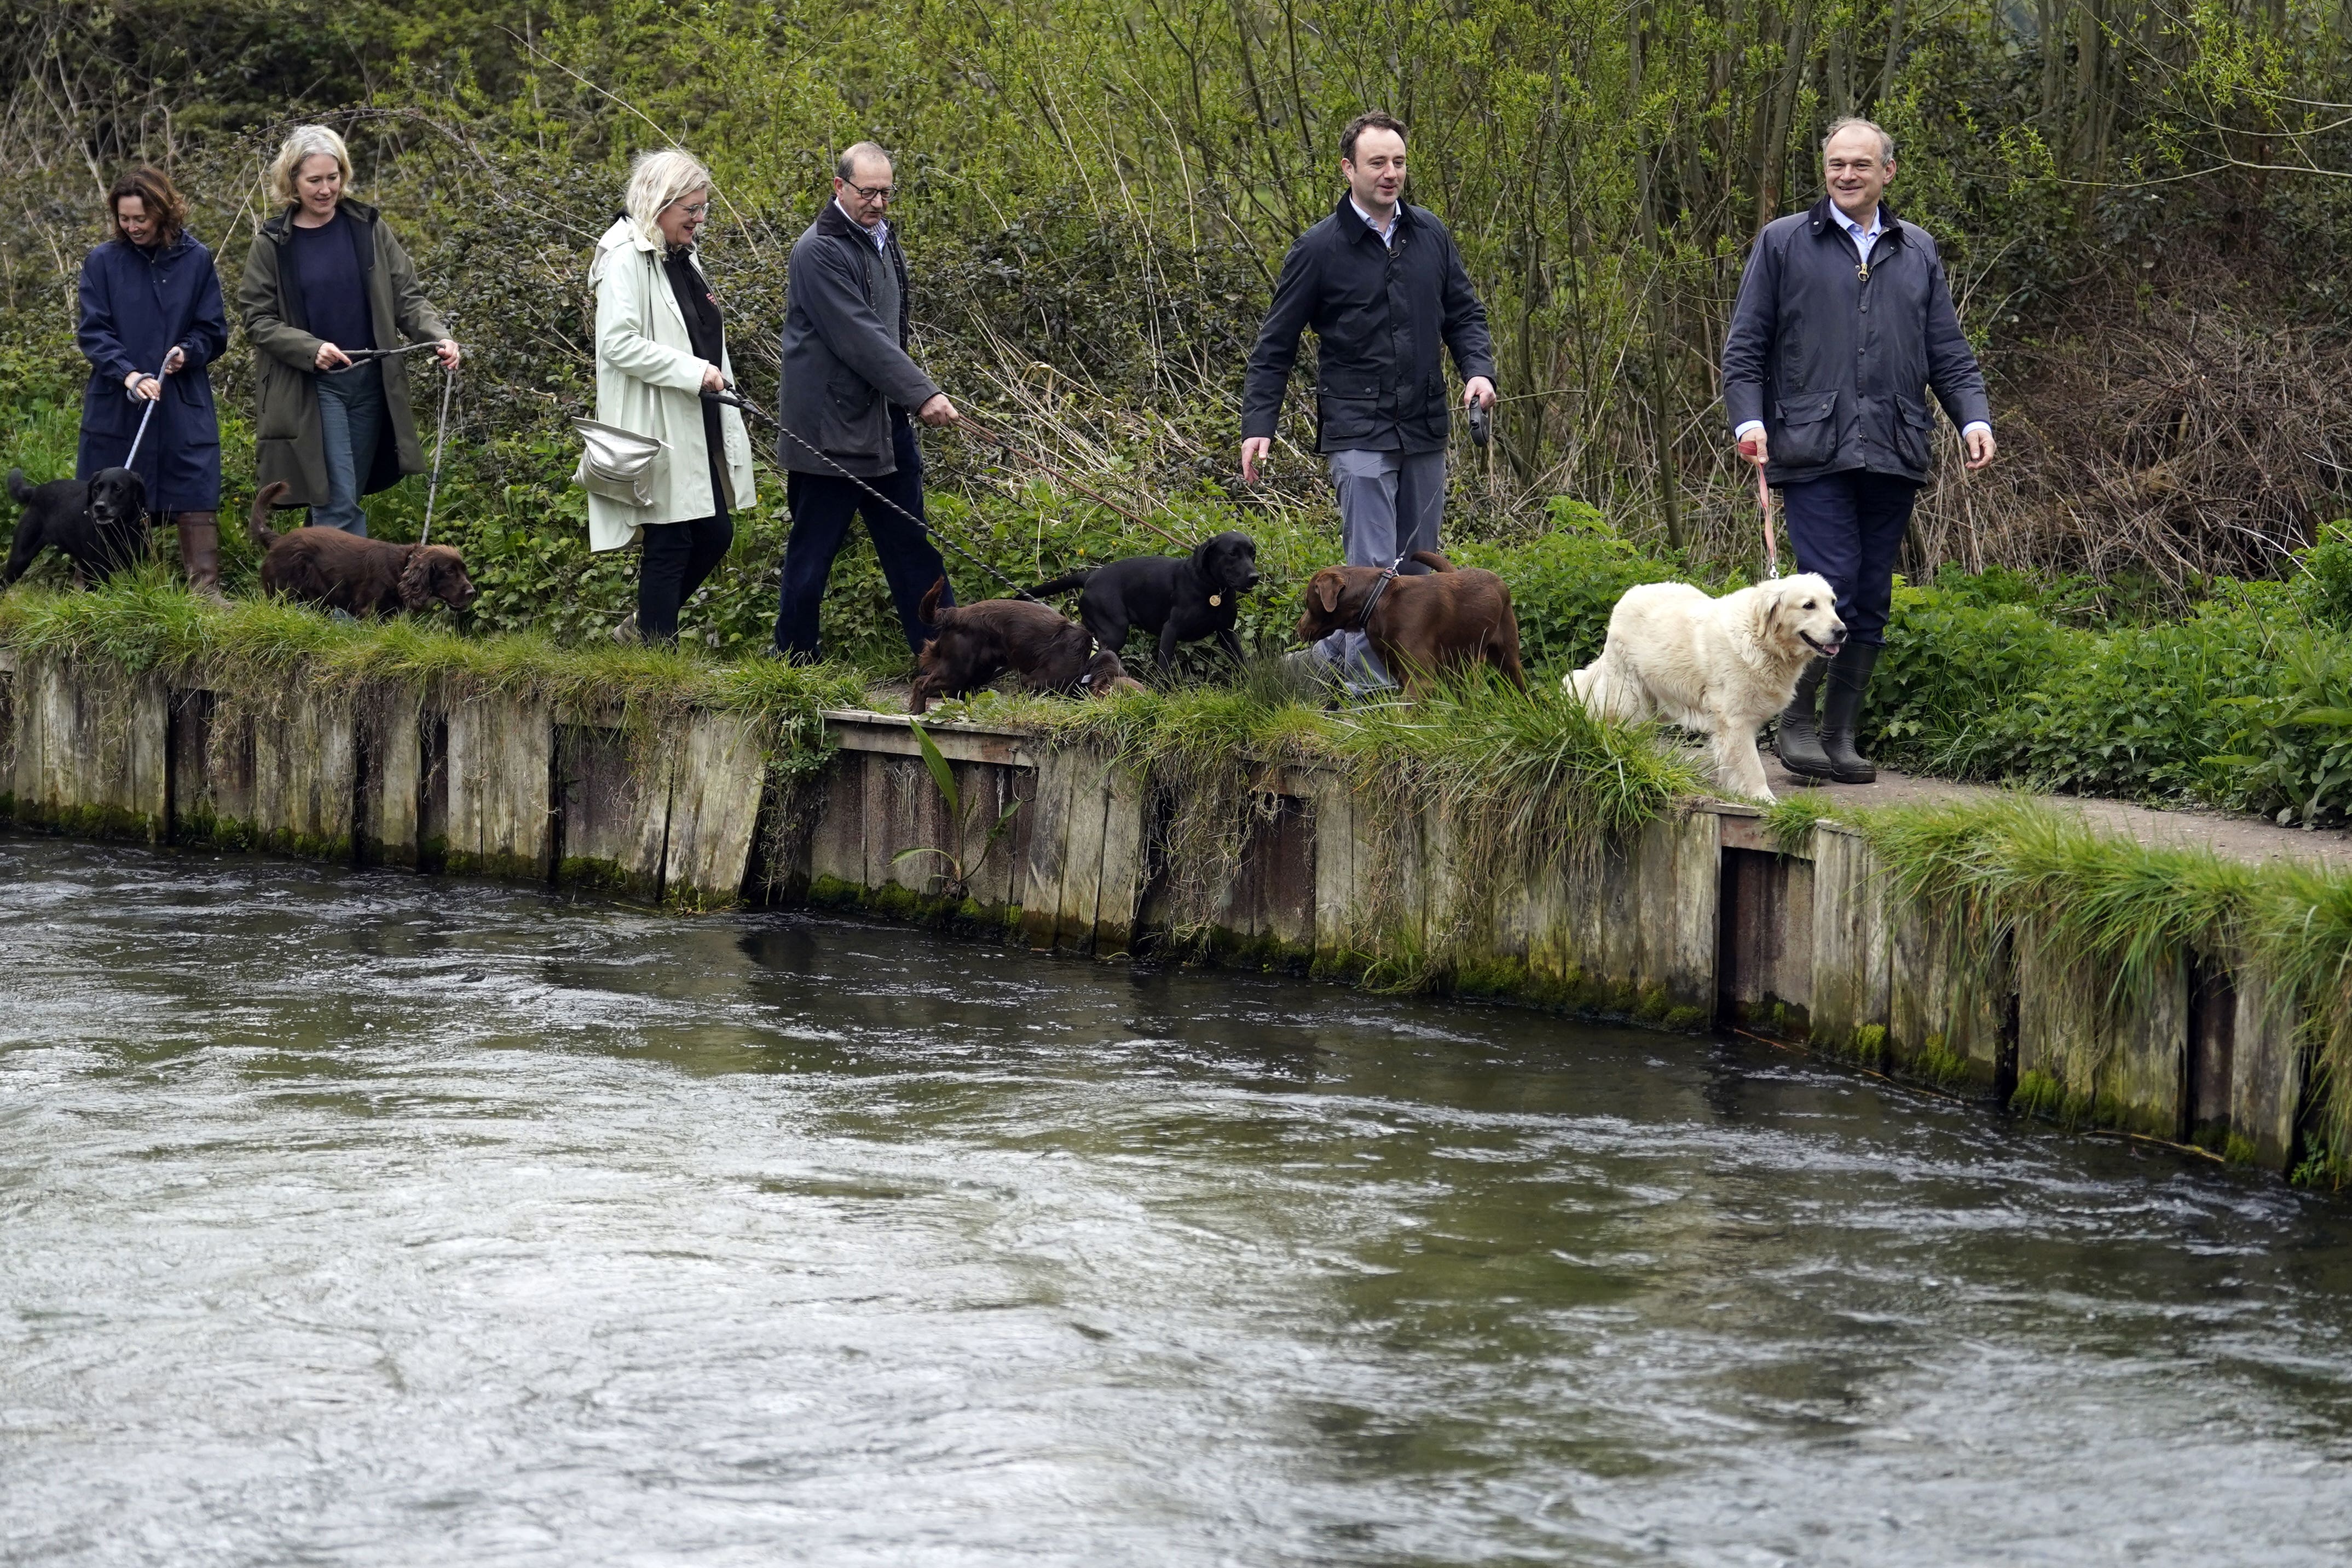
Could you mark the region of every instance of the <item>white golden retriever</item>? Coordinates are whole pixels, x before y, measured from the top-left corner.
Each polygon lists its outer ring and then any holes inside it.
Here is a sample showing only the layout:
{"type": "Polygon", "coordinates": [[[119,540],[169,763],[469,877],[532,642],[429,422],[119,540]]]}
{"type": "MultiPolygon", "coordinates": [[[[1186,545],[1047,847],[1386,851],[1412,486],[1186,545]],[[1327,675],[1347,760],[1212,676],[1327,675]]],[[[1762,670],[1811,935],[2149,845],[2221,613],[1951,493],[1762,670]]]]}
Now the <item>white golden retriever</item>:
{"type": "Polygon", "coordinates": [[[1645,584],[1628,589],[1612,611],[1603,652],[1593,663],[1564,678],[1563,685],[1598,716],[1632,721],[1654,716],[1710,737],[1718,786],[1741,796],[1772,799],[1757,745],[1759,727],[1790,703],[1799,676],[1811,658],[1837,654],[1846,628],[1834,611],[1834,590],[1823,577],[1809,573],[1769,580],[1714,600],[1688,583],[1645,584]]]}

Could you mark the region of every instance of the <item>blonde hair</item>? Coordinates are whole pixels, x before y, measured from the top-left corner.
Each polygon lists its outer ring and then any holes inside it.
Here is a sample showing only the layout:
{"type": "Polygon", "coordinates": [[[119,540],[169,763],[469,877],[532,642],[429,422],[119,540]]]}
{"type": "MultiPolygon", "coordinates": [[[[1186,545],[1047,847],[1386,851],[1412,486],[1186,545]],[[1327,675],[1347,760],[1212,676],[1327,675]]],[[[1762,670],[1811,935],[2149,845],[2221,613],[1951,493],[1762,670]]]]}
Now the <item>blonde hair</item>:
{"type": "Polygon", "coordinates": [[[270,190],[277,200],[288,205],[299,204],[295,182],[303,164],[312,156],[328,155],[335,159],[341,175],[343,193],[348,194],[354,181],[348,149],[342,138],[332,129],[322,124],[299,125],[289,134],[269,167],[270,190]]]}
{"type": "Polygon", "coordinates": [[[662,211],[683,195],[714,185],[709,172],[701,162],[682,150],[669,147],[640,152],[634,161],[625,197],[625,211],[642,239],[657,246],[664,243],[656,220],[662,211]]]}

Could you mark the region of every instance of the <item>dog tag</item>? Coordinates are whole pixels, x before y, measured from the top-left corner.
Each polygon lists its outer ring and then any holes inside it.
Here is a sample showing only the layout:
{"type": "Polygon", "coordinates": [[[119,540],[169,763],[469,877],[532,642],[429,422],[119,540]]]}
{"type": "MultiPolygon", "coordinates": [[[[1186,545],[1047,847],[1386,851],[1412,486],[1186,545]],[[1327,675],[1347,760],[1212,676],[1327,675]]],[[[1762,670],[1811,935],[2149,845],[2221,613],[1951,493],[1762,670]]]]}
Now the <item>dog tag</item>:
{"type": "Polygon", "coordinates": [[[1208,597],[1207,603],[1213,608],[1221,606],[1222,599],[1220,595],[1212,594],[1208,597]]]}

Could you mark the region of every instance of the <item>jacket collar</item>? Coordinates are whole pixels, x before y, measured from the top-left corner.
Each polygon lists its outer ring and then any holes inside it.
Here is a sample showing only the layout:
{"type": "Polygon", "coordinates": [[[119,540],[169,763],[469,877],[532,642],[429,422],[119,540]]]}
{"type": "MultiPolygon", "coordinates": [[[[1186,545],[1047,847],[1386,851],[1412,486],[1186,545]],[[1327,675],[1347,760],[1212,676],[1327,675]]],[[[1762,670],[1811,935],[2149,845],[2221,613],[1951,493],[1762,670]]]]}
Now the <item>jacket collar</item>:
{"type": "MultiPolygon", "coordinates": [[[[1825,194],[1808,212],[1810,233],[1817,238],[1826,234],[1841,238],[1845,237],[1845,231],[1831,197],[1825,194]]],[[[1890,201],[1883,196],[1878,206],[1882,224],[1880,238],[1883,243],[1901,245],[1903,225],[1890,201]]]]}
{"type": "MultiPolygon", "coordinates": [[[[264,223],[261,232],[275,242],[282,244],[290,231],[292,218],[297,207],[289,205],[264,223]]],[[[376,222],[379,210],[347,195],[340,201],[339,209],[364,225],[376,222]]]]}
{"type": "MultiPolygon", "coordinates": [[[[1342,192],[1335,205],[1334,215],[1341,221],[1342,233],[1350,244],[1369,237],[1377,240],[1377,232],[1356,212],[1351,193],[1342,192]]],[[[1413,221],[1413,205],[1401,197],[1398,204],[1396,232],[1399,237],[1409,232],[1413,221]]]]}
{"type": "Polygon", "coordinates": [[[819,233],[829,237],[854,238],[869,247],[875,246],[872,235],[850,219],[836,202],[828,196],[824,207],[817,216],[815,225],[819,233]]]}

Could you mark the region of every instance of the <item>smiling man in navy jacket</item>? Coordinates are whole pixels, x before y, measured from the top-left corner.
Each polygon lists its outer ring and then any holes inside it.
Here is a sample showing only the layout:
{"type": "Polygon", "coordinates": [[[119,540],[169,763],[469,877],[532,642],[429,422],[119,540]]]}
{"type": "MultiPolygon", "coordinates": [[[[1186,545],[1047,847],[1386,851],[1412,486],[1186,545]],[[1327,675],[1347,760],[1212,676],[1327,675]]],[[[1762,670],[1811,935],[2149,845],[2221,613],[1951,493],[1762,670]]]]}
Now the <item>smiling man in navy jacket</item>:
{"type": "MultiPolygon", "coordinates": [[[[1327,455],[1339,501],[1347,563],[1386,567],[1412,551],[1438,549],[1451,418],[1440,350],[1449,350],[1465,382],[1463,403],[1490,409],[1496,400],[1493,355],[1486,318],[1449,232],[1432,213],[1401,200],[1406,173],[1405,126],[1385,112],[1370,111],[1352,120],[1340,138],[1341,172],[1350,187],[1333,211],[1293,243],[1247,369],[1243,414],[1242,476],[1250,484],[1268,453],[1302,329],[1312,328],[1318,340],[1318,449],[1327,455]]],[[[1353,690],[1393,685],[1360,631],[1342,631],[1325,638],[1313,652],[1353,690]]],[[[1399,570],[1415,574],[1427,569],[1407,560],[1399,570]]]]}
{"type": "Polygon", "coordinates": [[[1785,765],[1801,777],[1855,783],[1874,780],[1875,769],[1855,751],[1853,734],[1889,615],[1893,570],[1917,492],[1932,469],[1930,389],[1962,432],[1970,471],[1991,463],[1996,450],[1983,377],[1959,325],[1936,244],[1924,229],[1896,217],[1882,198],[1895,171],[1893,141],[1877,124],[1853,117],[1833,122],[1822,145],[1827,194],[1809,211],[1774,220],[1759,237],[1745,272],[1722,358],[1722,392],[1738,450],[1780,489],[1800,571],[1818,572],[1832,582],[1849,634],[1842,654],[1810,665],[1779,726],[1777,747],[1785,765]],[[1813,706],[1827,676],[1828,694],[1817,727],[1813,706]]]}

